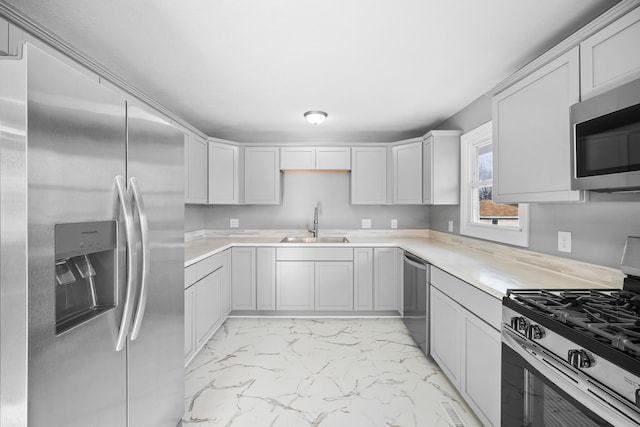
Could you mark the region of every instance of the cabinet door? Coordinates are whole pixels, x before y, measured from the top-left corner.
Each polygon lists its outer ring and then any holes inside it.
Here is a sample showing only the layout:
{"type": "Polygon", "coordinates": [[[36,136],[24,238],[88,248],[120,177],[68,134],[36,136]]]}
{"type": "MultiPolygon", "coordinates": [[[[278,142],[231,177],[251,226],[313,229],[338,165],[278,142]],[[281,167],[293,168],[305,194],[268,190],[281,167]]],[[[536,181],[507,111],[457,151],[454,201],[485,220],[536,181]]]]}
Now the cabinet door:
{"type": "Polygon", "coordinates": [[[452,205],[459,204],[460,190],[460,131],[432,131],[424,141],[423,146],[423,203],[430,205],[452,205]]]}
{"type": "Polygon", "coordinates": [[[257,310],[276,310],[276,248],[257,248],[257,254],[256,267],[257,275],[256,279],[257,283],[257,310]]]}
{"type": "Polygon", "coordinates": [[[195,287],[193,286],[185,290],[184,299],[184,314],[185,336],[185,345],[184,352],[185,364],[188,363],[195,353],[196,348],[195,343],[194,330],[193,326],[194,320],[194,293],[195,287]]]}
{"type": "Polygon", "coordinates": [[[283,170],[313,170],[316,166],[316,151],[315,147],[282,147],[280,150],[280,168],[283,170]]]}
{"type": "Polygon", "coordinates": [[[387,204],[387,147],[353,147],[352,153],[351,194],[351,203],[355,205],[383,205],[387,204]]]}
{"type": "Polygon", "coordinates": [[[206,204],[207,200],[207,146],[206,141],[198,137],[192,136],[188,136],[188,160],[185,164],[188,171],[188,192],[187,203],[202,204],[206,204]]]}
{"type": "Polygon", "coordinates": [[[228,249],[223,252],[222,257],[222,285],[221,298],[222,304],[221,308],[223,317],[226,318],[231,311],[232,288],[231,271],[231,251],[232,250],[228,249]]]}
{"type": "Polygon", "coordinates": [[[240,203],[239,184],[240,177],[239,170],[239,147],[231,145],[212,142],[209,142],[209,147],[208,156],[209,162],[208,185],[208,204],[216,204],[231,205],[240,203]]]}
{"type": "Polygon", "coordinates": [[[579,101],[579,80],[578,49],[577,47],[493,97],[494,186],[493,191],[493,199],[498,202],[507,203],[580,200],[581,192],[570,190],[570,126],[569,107],[579,101]]]}
{"type": "Polygon", "coordinates": [[[190,159],[190,136],[186,134],[184,136],[184,190],[185,204],[191,203],[190,196],[190,167],[189,163],[190,159]]]}
{"type": "Polygon", "coordinates": [[[374,248],[374,310],[398,310],[398,250],[395,248],[374,248]]]}
{"type": "Polygon", "coordinates": [[[640,77],[640,8],[636,8],[624,16],[587,39],[580,44],[581,95],[583,100],[640,77]]]}
{"type": "Polygon", "coordinates": [[[423,157],[423,184],[422,188],[423,192],[423,204],[428,205],[434,204],[433,180],[434,164],[434,157],[433,153],[434,147],[434,137],[430,136],[424,140],[422,153],[423,157]]]}
{"type": "Polygon", "coordinates": [[[277,310],[314,310],[314,262],[308,261],[302,262],[277,262],[277,310]]]}
{"type": "Polygon", "coordinates": [[[478,415],[485,425],[500,426],[501,394],[501,337],[499,332],[468,311],[462,309],[463,315],[463,365],[461,380],[461,391],[465,399],[478,415]]]}
{"type": "Polygon", "coordinates": [[[244,204],[281,204],[281,176],[279,162],[279,148],[275,147],[246,147],[244,151],[245,155],[244,178],[244,184],[245,188],[244,195],[244,204]]]}
{"type": "MultiPolygon", "coordinates": [[[[457,388],[460,388],[461,352],[462,354],[461,341],[461,316],[460,309],[457,303],[433,286],[430,286],[430,354],[457,388]]],[[[492,371],[493,375],[499,376],[500,370],[492,371]]]]}
{"type": "Polygon", "coordinates": [[[354,248],[354,310],[373,310],[373,248],[354,248]]]}
{"type": "Polygon", "coordinates": [[[315,310],[342,310],[346,311],[353,310],[353,262],[315,262],[315,310]]]}
{"type": "Polygon", "coordinates": [[[256,272],[255,268],[256,248],[251,248],[235,247],[231,249],[232,253],[232,310],[256,310],[256,272]]]}
{"type": "Polygon", "coordinates": [[[351,152],[349,147],[316,147],[316,169],[321,170],[351,170],[351,152]]]}
{"type": "Polygon", "coordinates": [[[422,204],[422,142],[409,143],[392,147],[393,165],[393,204],[422,204]]]}
{"type": "Polygon", "coordinates": [[[221,318],[221,300],[222,278],[222,269],[218,269],[195,284],[194,305],[195,320],[194,324],[196,344],[196,348],[199,348],[211,337],[221,318]]]}

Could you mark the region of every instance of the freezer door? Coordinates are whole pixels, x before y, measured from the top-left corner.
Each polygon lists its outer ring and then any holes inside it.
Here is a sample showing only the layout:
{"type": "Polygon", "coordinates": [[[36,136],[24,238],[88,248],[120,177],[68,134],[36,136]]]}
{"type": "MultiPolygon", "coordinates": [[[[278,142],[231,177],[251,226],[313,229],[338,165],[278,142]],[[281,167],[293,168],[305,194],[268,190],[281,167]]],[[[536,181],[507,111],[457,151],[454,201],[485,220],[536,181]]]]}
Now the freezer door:
{"type": "MultiPolygon", "coordinates": [[[[183,362],[184,334],[184,289],[183,282],[184,260],[184,161],[183,133],[145,108],[127,103],[127,139],[128,143],[127,166],[128,183],[132,191],[132,179],[136,180],[148,224],[148,245],[146,297],[138,290],[134,323],[139,329],[132,332],[128,348],[129,427],[174,427],[184,414],[184,373],[183,362]]],[[[134,207],[137,229],[141,227],[140,221],[141,213],[134,207]]],[[[146,252],[141,245],[140,253],[146,252]]]]}
{"type": "MultiPolygon", "coordinates": [[[[28,129],[27,133],[28,183],[28,359],[29,427],[49,427],[124,426],[126,422],[126,352],[115,352],[116,338],[121,315],[126,265],[123,224],[120,220],[115,232],[118,245],[111,255],[100,259],[112,259],[110,266],[95,261],[92,266],[100,280],[109,279],[113,285],[117,306],[62,332],[56,332],[56,309],[73,303],[73,292],[64,293],[64,286],[73,286],[71,277],[57,281],[54,245],[54,224],[120,219],[121,206],[117,198],[114,179],[116,175],[125,175],[125,140],[126,118],[124,101],[83,74],[31,45],[25,50],[28,63],[27,94],[28,129]]],[[[89,269],[81,272],[78,267],[69,267],[75,270],[75,278],[79,280],[82,274],[94,274],[89,269]]]]}

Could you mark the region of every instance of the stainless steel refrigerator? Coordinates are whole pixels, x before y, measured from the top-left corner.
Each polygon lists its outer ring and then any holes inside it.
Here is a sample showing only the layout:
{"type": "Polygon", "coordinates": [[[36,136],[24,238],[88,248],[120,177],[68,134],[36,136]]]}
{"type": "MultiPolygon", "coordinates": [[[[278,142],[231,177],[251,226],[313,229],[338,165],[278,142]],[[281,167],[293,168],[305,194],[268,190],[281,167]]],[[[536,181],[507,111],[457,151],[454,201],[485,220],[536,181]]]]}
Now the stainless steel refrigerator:
{"type": "Polygon", "coordinates": [[[0,59],[0,208],[1,336],[0,422],[2,426],[91,427],[175,427],[184,411],[183,345],[184,341],[183,310],[184,221],[183,136],[179,130],[141,105],[135,105],[99,83],[98,79],[61,61],[27,43],[20,58],[0,59]]]}

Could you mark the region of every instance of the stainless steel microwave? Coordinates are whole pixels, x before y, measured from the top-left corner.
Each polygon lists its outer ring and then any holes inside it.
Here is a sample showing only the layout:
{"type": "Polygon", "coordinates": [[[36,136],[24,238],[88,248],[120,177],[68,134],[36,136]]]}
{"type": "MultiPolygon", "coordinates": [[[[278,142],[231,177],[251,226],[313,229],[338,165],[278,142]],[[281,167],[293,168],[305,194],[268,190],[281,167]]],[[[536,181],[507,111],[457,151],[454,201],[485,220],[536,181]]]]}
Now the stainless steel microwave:
{"type": "Polygon", "coordinates": [[[640,79],[638,79],[579,103],[570,106],[571,128],[571,169],[572,173],[571,186],[573,190],[587,190],[611,192],[626,191],[640,191],[640,79]]]}

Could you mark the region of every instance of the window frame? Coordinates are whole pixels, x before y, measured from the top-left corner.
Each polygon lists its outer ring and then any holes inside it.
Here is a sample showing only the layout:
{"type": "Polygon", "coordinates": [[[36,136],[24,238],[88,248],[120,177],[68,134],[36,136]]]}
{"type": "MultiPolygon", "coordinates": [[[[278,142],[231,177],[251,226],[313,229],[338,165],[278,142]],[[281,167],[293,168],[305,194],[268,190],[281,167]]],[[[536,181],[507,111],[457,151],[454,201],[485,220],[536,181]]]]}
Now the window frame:
{"type": "MultiPolygon", "coordinates": [[[[527,248],[529,244],[529,205],[525,203],[518,204],[519,223],[518,227],[476,223],[472,221],[474,205],[472,198],[474,194],[473,187],[483,185],[474,183],[475,179],[474,173],[476,160],[473,154],[477,147],[493,142],[493,122],[490,121],[466,133],[461,136],[461,183],[460,192],[460,234],[464,235],[527,248]]],[[[492,183],[495,189],[496,174],[494,168],[492,183]]]]}

